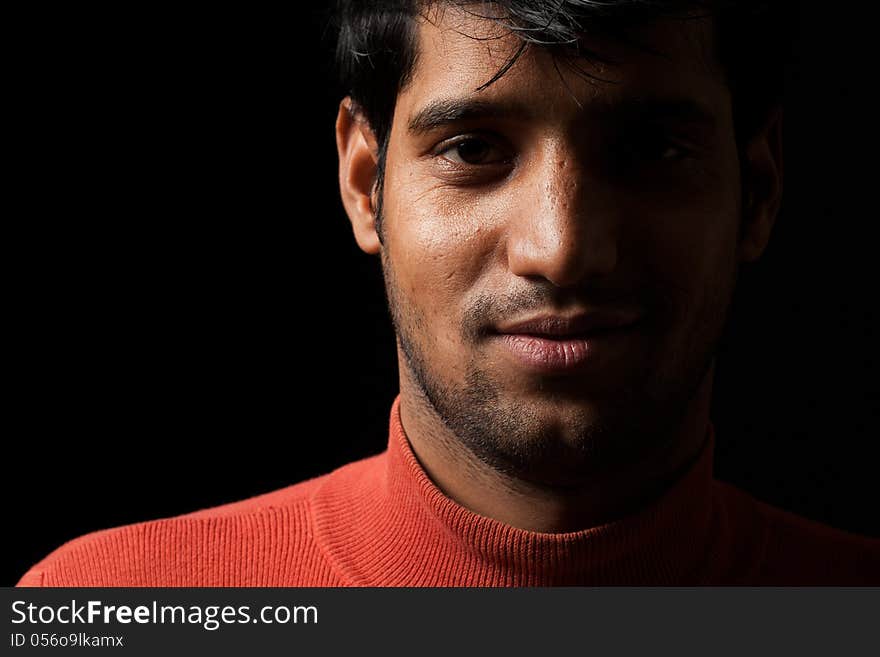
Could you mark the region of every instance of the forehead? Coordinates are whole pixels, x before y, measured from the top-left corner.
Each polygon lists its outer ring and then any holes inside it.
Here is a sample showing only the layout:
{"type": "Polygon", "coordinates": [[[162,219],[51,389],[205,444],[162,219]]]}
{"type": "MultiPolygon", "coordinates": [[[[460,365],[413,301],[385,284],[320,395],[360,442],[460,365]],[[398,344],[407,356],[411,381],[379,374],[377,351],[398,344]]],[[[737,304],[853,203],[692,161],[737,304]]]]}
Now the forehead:
{"type": "Polygon", "coordinates": [[[478,11],[437,2],[417,19],[417,56],[413,74],[398,98],[398,108],[410,115],[426,103],[438,99],[451,98],[506,102],[513,100],[532,105],[543,116],[634,98],[669,97],[691,99],[706,107],[715,105],[719,112],[729,96],[724,76],[713,54],[712,19],[708,17],[681,19],[669,18],[626,30],[630,43],[596,33],[583,36],[579,43],[581,50],[597,54],[598,58],[582,57],[568,61],[555,57],[546,49],[530,45],[512,68],[486,88],[480,88],[493,78],[522,44],[522,40],[486,13],[487,3],[483,3],[478,11]]]}

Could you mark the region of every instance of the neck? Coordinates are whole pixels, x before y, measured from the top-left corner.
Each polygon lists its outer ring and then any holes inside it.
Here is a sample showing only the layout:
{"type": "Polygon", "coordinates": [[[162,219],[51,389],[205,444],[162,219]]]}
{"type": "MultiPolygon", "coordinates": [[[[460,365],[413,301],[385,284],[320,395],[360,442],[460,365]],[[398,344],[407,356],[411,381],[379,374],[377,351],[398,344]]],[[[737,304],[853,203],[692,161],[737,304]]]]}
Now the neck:
{"type": "Polygon", "coordinates": [[[714,359],[681,419],[673,429],[673,439],[665,442],[664,451],[648,454],[622,470],[597,474],[581,485],[568,488],[549,487],[516,478],[493,468],[477,457],[449,429],[408,374],[406,367],[401,366],[400,407],[401,423],[415,455],[427,475],[444,494],[473,512],[521,529],[551,533],[569,532],[598,526],[625,516],[645,506],[671,486],[700,453],[707,435],[714,368],[714,359]]]}

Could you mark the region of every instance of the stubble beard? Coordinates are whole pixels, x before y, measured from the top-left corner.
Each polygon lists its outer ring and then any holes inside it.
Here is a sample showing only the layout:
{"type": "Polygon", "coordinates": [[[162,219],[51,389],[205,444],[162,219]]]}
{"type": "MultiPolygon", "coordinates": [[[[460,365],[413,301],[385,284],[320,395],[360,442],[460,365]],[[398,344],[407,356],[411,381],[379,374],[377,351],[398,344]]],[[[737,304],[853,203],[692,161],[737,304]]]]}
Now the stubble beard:
{"type": "Polygon", "coordinates": [[[503,385],[469,355],[463,385],[450,385],[427,358],[433,338],[426,320],[419,308],[402,297],[391,262],[384,248],[381,253],[386,296],[392,321],[404,359],[402,363],[425,403],[457,441],[488,466],[508,476],[546,486],[564,487],[581,485],[595,475],[613,473],[668,449],[677,436],[689,405],[712,364],[729,306],[723,309],[720,324],[711,321],[712,313],[705,313],[704,321],[690,331],[690,340],[681,340],[681,348],[666,352],[663,367],[648,362],[631,376],[628,383],[600,400],[592,399],[578,412],[569,415],[566,427],[548,426],[546,419],[535,408],[505,397],[503,385]]]}

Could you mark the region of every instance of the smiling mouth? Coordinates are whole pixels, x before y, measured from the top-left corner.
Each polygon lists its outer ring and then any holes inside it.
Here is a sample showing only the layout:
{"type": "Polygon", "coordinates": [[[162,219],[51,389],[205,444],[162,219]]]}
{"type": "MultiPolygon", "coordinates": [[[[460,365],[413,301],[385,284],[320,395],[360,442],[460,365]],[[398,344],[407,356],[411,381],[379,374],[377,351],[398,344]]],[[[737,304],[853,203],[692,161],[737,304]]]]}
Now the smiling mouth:
{"type": "Polygon", "coordinates": [[[494,336],[501,345],[506,356],[519,368],[539,374],[565,374],[584,371],[607,372],[620,355],[625,353],[631,337],[638,330],[639,322],[610,327],[598,327],[577,333],[497,332],[494,336]]]}
{"type": "Polygon", "coordinates": [[[493,329],[501,334],[518,335],[526,335],[555,340],[565,340],[586,339],[629,326],[639,321],[644,314],[633,310],[596,310],[570,315],[564,315],[553,313],[545,313],[516,321],[498,324],[493,329]]]}
{"type": "Polygon", "coordinates": [[[585,341],[624,331],[634,326],[632,324],[624,326],[599,328],[583,332],[567,334],[555,334],[531,332],[521,332],[499,333],[499,335],[515,335],[532,338],[557,342],[578,341],[585,341]]]}

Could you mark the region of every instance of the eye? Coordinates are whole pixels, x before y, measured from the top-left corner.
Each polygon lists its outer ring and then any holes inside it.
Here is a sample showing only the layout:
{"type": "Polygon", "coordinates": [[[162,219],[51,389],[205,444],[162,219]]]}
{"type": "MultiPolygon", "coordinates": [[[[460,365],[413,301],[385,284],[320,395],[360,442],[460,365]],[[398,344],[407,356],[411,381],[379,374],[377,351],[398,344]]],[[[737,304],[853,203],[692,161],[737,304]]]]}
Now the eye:
{"type": "Polygon", "coordinates": [[[690,152],[687,148],[678,143],[675,139],[662,132],[645,132],[634,137],[631,143],[623,149],[632,156],[647,160],[673,161],[680,160],[688,156],[690,152]]]}
{"type": "Polygon", "coordinates": [[[436,153],[454,164],[476,166],[500,163],[507,159],[506,153],[486,139],[472,136],[467,136],[440,145],[436,153]]]}
{"type": "Polygon", "coordinates": [[[650,157],[661,160],[677,160],[681,159],[687,155],[687,150],[671,142],[659,142],[649,146],[647,154],[650,157]]]}

